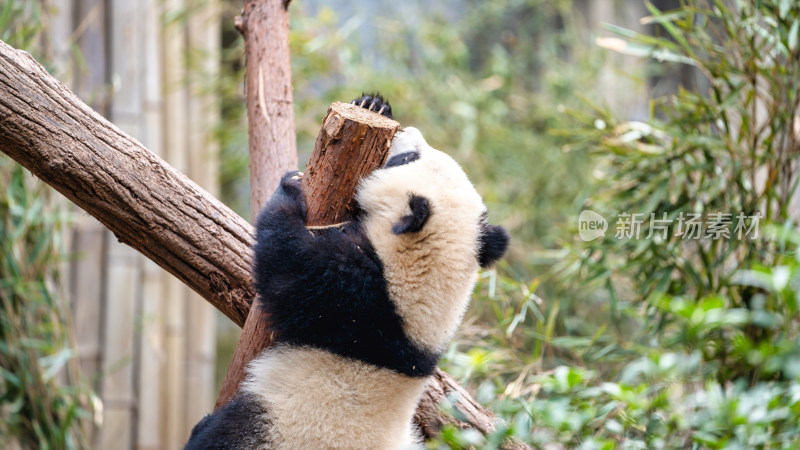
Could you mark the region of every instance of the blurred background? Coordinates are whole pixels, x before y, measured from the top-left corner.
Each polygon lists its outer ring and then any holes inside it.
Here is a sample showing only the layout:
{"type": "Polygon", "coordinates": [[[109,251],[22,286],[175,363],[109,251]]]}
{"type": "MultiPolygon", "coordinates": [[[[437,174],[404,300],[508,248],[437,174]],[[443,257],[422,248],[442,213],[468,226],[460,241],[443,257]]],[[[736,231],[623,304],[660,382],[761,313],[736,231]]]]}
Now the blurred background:
{"type": "MultiPolygon", "coordinates": [[[[350,100],[365,91],[379,91],[390,99],[397,121],[420,129],[431,144],[459,160],[485,200],[493,223],[503,224],[514,237],[510,254],[496,269],[483,272],[464,324],[441,364],[502,420],[491,436],[447,427],[429,448],[495,448],[510,435],[537,448],[795,448],[800,445],[800,351],[797,295],[800,283],[796,158],[800,153],[800,6],[793,0],[730,1],[726,0],[543,0],[341,1],[295,0],[290,4],[292,64],[299,161],[307,161],[329,103],[350,100]],[[605,236],[589,242],[580,239],[578,215],[588,208],[609,220],[605,236]],[[641,236],[624,236],[623,215],[642,214],[641,236]],[[698,239],[681,232],[685,217],[698,216],[704,227],[698,239]]],[[[11,161],[0,154],[0,443],[20,448],[181,448],[194,424],[211,410],[238,338],[238,328],[206,302],[11,161]]],[[[242,37],[232,27],[242,2],[223,0],[0,0],[0,40],[29,52],[92,107],[249,220],[249,182],[242,37]]]]}

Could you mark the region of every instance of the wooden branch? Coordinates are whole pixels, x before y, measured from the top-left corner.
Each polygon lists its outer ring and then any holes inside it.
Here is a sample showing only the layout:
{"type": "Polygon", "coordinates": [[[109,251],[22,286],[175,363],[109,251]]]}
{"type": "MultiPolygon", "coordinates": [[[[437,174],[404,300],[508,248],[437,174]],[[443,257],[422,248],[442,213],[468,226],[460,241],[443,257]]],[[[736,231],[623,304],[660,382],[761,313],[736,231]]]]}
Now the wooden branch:
{"type": "Polygon", "coordinates": [[[425,436],[432,436],[445,425],[452,424],[464,428],[471,426],[484,433],[488,433],[494,429],[494,419],[492,414],[472,399],[470,395],[449,375],[436,367],[433,378],[422,398],[415,414],[414,420],[425,436]],[[459,421],[452,417],[443,415],[439,410],[439,405],[449,396],[454,396],[457,408],[466,418],[467,422],[459,421]]]}
{"type": "MultiPolygon", "coordinates": [[[[28,53],[14,49],[0,41],[0,149],[106,225],[119,239],[141,252],[188,285],[240,326],[244,324],[254,297],[250,275],[254,234],[252,226],[194,183],[88,107],[50,75],[28,53]]],[[[438,400],[448,393],[458,391],[462,396],[456,407],[478,430],[492,430],[493,416],[447,376],[436,372],[416,417],[429,437],[441,424],[452,422],[438,411],[438,400]]]]}
{"type": "Polygon", "coordinates": [[[254,236],[252,226],[194,183],[94,111],[52,77],[28,54],[0,42],[0,149],[96,218],[112,231],[118,239],[141,252],[196,291],[237,324],[243,325],[254,295],[250,276],[254,236]]]}
{"type": "MultiPolygon", "coordinates": [[[[353,196],[360,178],[382,166],[393,137],[399,126],[397,122],[356,106],[337,102],[331,105],[325,118],[311,157],[302,180],[308,211],[307,221],[309,225],[328,225],[351,219],[353,196]]],[[[218,397],[215,409],[219,408],[232,399],[245,375],[246,365],[272,343],[272,336],[268,328],[269,317],[260,308],[252,308],[247,318],[239,341],[218,397]]]]}

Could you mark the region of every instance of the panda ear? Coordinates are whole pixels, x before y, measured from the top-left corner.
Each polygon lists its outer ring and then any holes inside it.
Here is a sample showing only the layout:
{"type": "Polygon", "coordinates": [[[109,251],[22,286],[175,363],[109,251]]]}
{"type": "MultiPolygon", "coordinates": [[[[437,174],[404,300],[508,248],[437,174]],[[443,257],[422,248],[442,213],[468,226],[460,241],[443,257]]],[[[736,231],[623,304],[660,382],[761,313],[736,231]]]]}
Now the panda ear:
{"type": "Polygon", "coordinates": [[[510,238],[509,234],[502,226],[492,225],[484,221],[481,225],[480,241],[478,255],[478,259],[479,265],[483,268],[487,268],[501,258],[506,252],[509,246],[510,238]]]}
{"type": "Polygon", "coordinates": [[[392,226],[392,232],[397,235],[408,233],[417,232],[421,230],[432,213],[428,199],[418,195],[412,194],[409,200],[409,206],[411,210],[411,214],[404,216],[392,226]]]}

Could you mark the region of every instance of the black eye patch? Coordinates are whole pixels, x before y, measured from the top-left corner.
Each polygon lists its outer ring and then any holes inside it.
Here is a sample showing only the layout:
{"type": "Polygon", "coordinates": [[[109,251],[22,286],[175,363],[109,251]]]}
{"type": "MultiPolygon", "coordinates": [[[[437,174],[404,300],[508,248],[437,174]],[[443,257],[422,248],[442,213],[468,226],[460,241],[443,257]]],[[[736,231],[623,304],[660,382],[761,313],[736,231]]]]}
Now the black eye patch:
{"type": "Polygon", "coordinates": [[[392,156],[385,164],[383,168],[387,168],[404,165],[420,159],[420,151],[409,151],[392,156]]]}
{"type": "Polygon", "coordinates": [[[432,213],[431,205],[427,198],[414,194],[409,197],[409,206],[412,214],[404,216],[392,226],[392,232],[397,235],[408,233],[415,233],[420,231],[428,220],[432,213]]]}

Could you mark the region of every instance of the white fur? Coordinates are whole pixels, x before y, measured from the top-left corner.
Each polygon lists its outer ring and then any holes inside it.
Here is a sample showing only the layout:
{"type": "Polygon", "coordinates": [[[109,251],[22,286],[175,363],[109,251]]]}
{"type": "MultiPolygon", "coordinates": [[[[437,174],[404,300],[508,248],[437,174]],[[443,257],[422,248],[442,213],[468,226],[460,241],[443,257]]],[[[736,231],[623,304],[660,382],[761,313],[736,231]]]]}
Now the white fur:
{"type": "Polygon", "coordinates": [[[312,348],[283,346],[269,349],[251,362],[248,368],[249,375],[241,390],[259,395],[271,410],[274,427],[267,431],[279,449],[400,449],[419,448],[412,425],[414,411],[427,382],[427,378],[412,378],[388,370],[312,348]]]}
{"type": "Polygon", "coordinates": [[[480,215],[486,211],[482,200],[459,165],[447,155],[429,146],[417,129],[409,127],[396,134],[388,157],[413,150],[420,151],[420,158],[408,164],[374,172],[361,182],[357,194],[359,204],[366,211],[365,232],[383,264],[391,298],[404,322],[404,329],[409,337],[424,348],[439,352],[444,350],[461,319],[474,286],[478,269],[477,254],[480,229],[480,215]],[[410,212],[408,201],[412,193],[429,199],[432,215],[420,232],[395,235],[391,232],[392,225],[410,212]]]}

